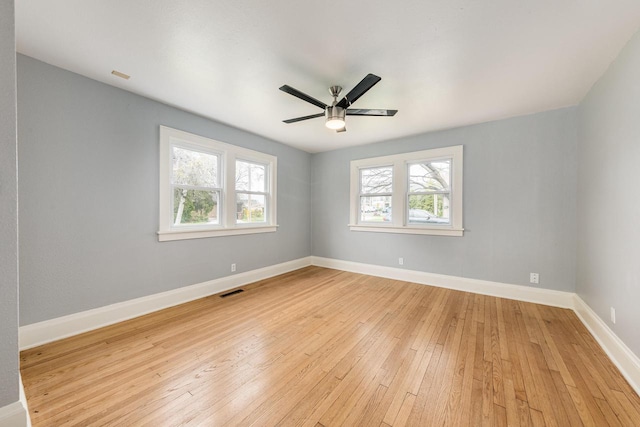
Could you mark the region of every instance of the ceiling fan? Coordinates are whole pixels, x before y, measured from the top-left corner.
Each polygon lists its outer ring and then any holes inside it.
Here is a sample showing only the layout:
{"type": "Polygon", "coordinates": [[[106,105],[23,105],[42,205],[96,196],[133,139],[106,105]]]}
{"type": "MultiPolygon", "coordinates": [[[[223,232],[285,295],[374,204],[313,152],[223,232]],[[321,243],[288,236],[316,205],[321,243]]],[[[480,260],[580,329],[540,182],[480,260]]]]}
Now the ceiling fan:
{"type": "Polygon", "coordinates": [[[342,91],[342,87],[338,86],[330,86],[329,91],[333,99],[332,105],[328,105],[287,85],[283,85],[280,90],[312,104],[324,110],[324,112],[285,120],[283,122],[287,124],[320,117],[325,116],[325,126],[340,133],[346,131],[345,118],[346,115],[360,116],[394,116],[398,110],[380,109],[355,109],[349,108],[352,104],[382,79],[380,77],[373,74],[369,74],[361,81],[346,95],[340,101],[336,100],[342,91]]]}

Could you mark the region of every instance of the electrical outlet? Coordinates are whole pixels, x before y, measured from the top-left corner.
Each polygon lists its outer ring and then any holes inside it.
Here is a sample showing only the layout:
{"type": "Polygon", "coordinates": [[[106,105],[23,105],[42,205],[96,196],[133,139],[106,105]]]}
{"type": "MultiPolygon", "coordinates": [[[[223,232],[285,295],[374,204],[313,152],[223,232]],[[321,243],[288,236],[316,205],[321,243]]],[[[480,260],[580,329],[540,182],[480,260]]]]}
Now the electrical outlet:
{"type": "Polygon", "coordinates": [[[530,283],[533,284],[539,284],[539,274],[537,273],[530,273],[530,283]]]}
{"type": "Polygon", "coordinates": [[[610,310],[610,314],[612,323],[615,324],[616,322],[616,315],[615,308],[611,307],[610,310]]]}
{"type": "Polygon", "coordinates": [[[231,265],[231,272],[235,272],[236,270],[236,265],[237,264],[233,263],[231,265]]]}
{"type": "Polygon", "coordinates": [[[401,256],[398,261],[399,265],[403,265],[404,264],[404,260],[401,256]]]}

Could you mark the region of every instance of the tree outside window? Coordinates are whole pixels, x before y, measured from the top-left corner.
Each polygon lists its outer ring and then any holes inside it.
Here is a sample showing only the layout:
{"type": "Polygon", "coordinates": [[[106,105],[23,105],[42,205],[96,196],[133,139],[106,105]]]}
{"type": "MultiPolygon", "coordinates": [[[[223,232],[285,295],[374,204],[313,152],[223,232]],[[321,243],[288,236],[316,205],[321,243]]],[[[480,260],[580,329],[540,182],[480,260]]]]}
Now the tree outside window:
{"type": "Polygon", "coordinates": [[[218,155],[191,150],[173,145],[171,154],[172,166],[173,204],[173,211],[174,225],[187,224],[197,224],[206,223],[217,224],[219,216],[219,205],[218,166],[219,160],[218,155]]]}

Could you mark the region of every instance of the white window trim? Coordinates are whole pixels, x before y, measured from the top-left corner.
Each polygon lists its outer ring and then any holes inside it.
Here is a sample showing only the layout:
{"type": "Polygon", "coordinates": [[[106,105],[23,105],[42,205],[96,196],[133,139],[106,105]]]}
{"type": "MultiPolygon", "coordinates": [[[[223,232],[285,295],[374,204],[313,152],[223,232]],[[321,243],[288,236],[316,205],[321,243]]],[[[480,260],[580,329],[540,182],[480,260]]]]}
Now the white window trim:
{"type": "Polygon", "coordinates": [[[349,226],[351,231],[379,232],[407,234],[419,234],[462,237],[464,230],[463,225],[463,145],[378,157],[350,161],[350,221],[349,226]],[[452,159],[451,194],[450,198],[452,207],[451,214],[451,223],[446,225],[430,224],[407,224],[407,217],[408,171],[408,165],[420,161],[431,161],[440,159],[452,159]],[[359,202],[360,180],[360,169],[393,165],[392,220],[389,224],[382,224],[360,221],[359,202]]]}
{"type": "Polygon", "coordinates": [[[208,138],[160,125],[159,209],[159,222],[158,241],[165,241],[273,232],[277,231],[277,157],[248,149],[221,142],[208,138]],[[214,153],[220,156],[220,185],[222,189],[220,217],[219,224],[213,225],[199,225],[174,227],[173,222],[171,205],[172,201],[171,181],[171,146],[174,144],[187,148],[191,147],[206,152],[214,153]],[[266,203],[268,208],[267,221],[263,223],[256,223],[240,224],[236,223],[235,159],[254,162],[266,165],[269,171],[267,184],[268,192],[266,203]]]}

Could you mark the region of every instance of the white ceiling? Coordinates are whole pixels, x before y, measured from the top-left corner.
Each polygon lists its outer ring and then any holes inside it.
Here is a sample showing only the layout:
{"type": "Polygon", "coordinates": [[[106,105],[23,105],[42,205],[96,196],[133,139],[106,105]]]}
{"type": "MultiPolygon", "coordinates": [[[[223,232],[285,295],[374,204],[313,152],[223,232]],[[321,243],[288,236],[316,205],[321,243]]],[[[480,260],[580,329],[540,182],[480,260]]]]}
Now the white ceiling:
{"type": "Polygon", "coordinates": [[[400,1],[200,0],[185,1],[165,0],[16,0],[17,51],[91,78],[311,152],[317,152],[578,104],[640,25],[640,0],[404,0],[400,1]],[[383,79],[353,107],[399,109],[395,117],[347,117],[347,132],[338,134],[325,128],[322,118],[291,124],[281,123],[285,119],[322,112],[317,108],[277,89],[285,83],[329,104],[328,86],[341,84],[347,92],[369,72],[383,79]],[[114,69],[132,76],[128,82],[110,74],[114,69]]]}

